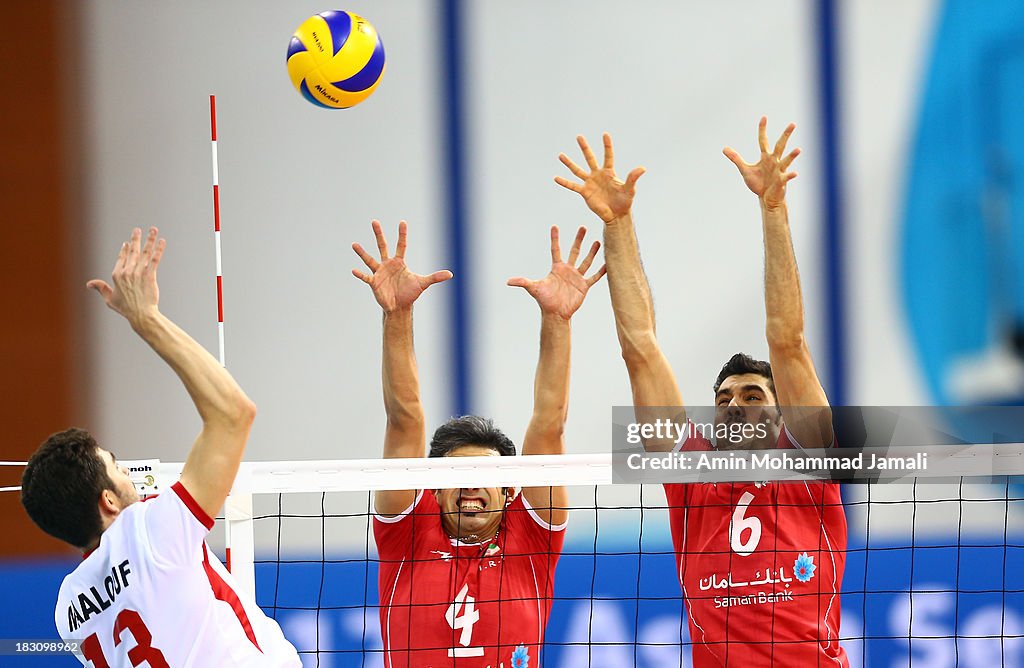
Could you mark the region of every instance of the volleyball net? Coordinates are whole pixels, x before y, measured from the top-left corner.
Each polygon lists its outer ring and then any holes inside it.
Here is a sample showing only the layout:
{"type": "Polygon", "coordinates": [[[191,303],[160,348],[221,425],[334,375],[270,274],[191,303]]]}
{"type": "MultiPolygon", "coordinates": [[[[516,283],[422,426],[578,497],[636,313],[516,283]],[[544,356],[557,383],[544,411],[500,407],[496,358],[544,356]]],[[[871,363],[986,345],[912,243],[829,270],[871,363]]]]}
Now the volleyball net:
{"type": "MultiPolygon", "coordinates": [[[[776,570],[744,571],[742,547],[752,541],[752,515],[730,506],[730,532],[738,528],[733,549],[712,555],[721,565],[682,596],[667,497],[661,484],[614,484],[622,458],[617,455],[590,455],[245,463],[213,542],[225,542],[231,569],[242,587],[253,587],[258,603],[278,621],[309,667],[417,665],[415,655],[385,656],[381,621],[416,617],[413,603],[377,589],[380,569],[388,566],[375,545],[373,495],[378,490],[568,486],[570,500],[563,548],[557,561],[550,615],[540,656],[516,665],[577,666],[691,666],[695,644],[730,643],[729,633],[750,621],[750,611],[765,615],[759,642],[777,644],[771,656],[787,657],[784,607],[799,596],[800,577],[821,583],[823,560],[833,556],[846,561],[840,589],[841,625],[837,631],[822,628],[822,642],[840,642],[853,666],[896,665],[1019,665],[1024,658],[1024,493],[1017,476],[1024,475],[1024,443],[932,448],[928,468],[898,473],[899,482],[843,485],[839,503],[847,524],[847,546],[803,546],[805,571],[791,559],[776,570]],[[703,600],[736,620],[722,639],[691,638],[687,607],[703,600]]],[[[436,615],[450,626],[451,665],[458,665],[461,615],[474,612],[454,591],[436,606],[436,615]]],[[[820,480],[822,472],[757,471],[764,489],[820,480]]],[[[725,485],[750,473],[725,470],[676,475],[693,486],[725,485]]],[[[173,481],[181,465],[157,464],[162,479],[173,481]]],[[[438,552],[409,555],[409,562],[453,557],[438,552]]],[[[483,622],[516,626],[518,618],[483,622]]],[[[793,552],[777,544],[756,549],[793,552]]],[[[772,517],[760,517],[768,535],[772,517]]],[[[819,511],[830,501],[817,499],[819,511]]]]}

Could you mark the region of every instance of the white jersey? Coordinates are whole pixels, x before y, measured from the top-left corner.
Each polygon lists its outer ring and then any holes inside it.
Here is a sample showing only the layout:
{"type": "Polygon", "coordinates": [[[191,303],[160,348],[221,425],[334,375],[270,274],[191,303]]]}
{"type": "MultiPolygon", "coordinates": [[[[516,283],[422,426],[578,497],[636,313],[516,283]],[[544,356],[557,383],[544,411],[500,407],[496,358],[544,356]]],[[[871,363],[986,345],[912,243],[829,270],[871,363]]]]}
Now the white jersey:
{"type": "Polygon", "coordinates": [[[302,662],[276,622],[266,616],[250,596],[237,594],[233,579],[204,542],[213,522],[179,481],[166,494],[127,506],[102,535],[100,543],[61,584],[54,618],[62,639],[81,641],[81,663],[98,668],[145,666],[152,668],[258,667],[299,668],[302,662]]]}

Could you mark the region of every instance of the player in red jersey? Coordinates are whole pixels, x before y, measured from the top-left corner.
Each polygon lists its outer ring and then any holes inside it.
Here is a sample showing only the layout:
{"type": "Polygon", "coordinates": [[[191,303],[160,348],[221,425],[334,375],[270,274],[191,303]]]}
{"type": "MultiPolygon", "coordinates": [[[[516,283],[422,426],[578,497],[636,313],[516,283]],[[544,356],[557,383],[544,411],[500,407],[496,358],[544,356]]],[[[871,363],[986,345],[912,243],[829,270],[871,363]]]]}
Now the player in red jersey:
{"type": "Polygon", "coordinates": [[[54,621],[63,640],[81,642],[77,658],[90,668],[243,666],[257,668],[300,668],[300,658],[275,621],[264,614],[252,596],[237,590],[234,580],[204,542],[235,480],[255,414],[254,405],[224,367],[198,343],[160,312],[157,270],[166,244],[152,227],[143,246],[141,229],[135,228],[128,242],[122,244],[112,275],[112,286],[97,278],[88,283],[172,369],[185,386],[202,420],[202,428],[188,455],[178,481],[167,491],[142,503],[126,469],[85,430],[71,429],[51,435],[30,458],[22,478],[22,503],[31,517],[44,531],[84,551],[83,561],[62,582],[57,599],[54,621]]]}
{"type": "MultiPolygon", "coordinates": [[[[380,559],[379,579],[380,613],[385,668],[522,668],[537,668],[550,608],[555,567],[562,548],[568,501],[564,487],[542,488],[477,488],[380,491],[375,496],[374,534],[380,559]]],[[[375,259],[357,244],[352,246],[372,273],[352,272],[370,286],[383,311],[383,390],[387,419],[383,457],[424,457],[425,425],[413,348],[412,306],[426,287],[453,277],[447,270],[423,276],[411,273],[405,265],[406,223],[401,221],[396,254],[391,257],[379,222],[372,221],[381,260],[375,259]]],[[[540,354],[535,380],[534,411],[523,442],[523,454],[561,454],[568,398],[570,347],[570,319],[604,271],[603,265],[593,276],[585,278],[600,245],[597,241],[576,268],[585,230],[580,228],[566,263],[562,261],[557,228],[551,228],[552,271],[543,280],[509,279],[509,285],[525,288],[541,308],[540,354]]],[[[428,456],[458,456],[515,455],[515,446],[486,418],[467,416],[450,420],[435,431],[428,456]]]]}
{"type": "MultiPolygon", "coordinates": [[[[846,654],[839,644],[840,596],[846,545],[846,524],[837,484],[816,482],[666,485],[671,529],[693,645],[693,666],[849,666],[846,654]]],[[[647,440],[647,450],[695,449],[829,448],[834,442],[829,405],[804,336],[803,306],[785,199],[786,184],[797,175],[787,170],[800,151],[784,152],[795,125],[788,126],[773,149],[768,144],[765,118],[759,124],[760,161],[746,164],[731,147],[724,154],[737,166],[748,188],[758,196],[761,206],[765,253],[766,334],[770,364],[737,353],[723,368],[715,384],[716,425],[765,425],[750,439],[734,441],[721,437],[713,444],[693,429],[685,442],[647,440]]],[[[675,377],[657,342],[651,291],[642,267],[631,212],[636,183],[645,170],[636,167],[623,182],[615,176],[612,140],[604,135],[604,165],[600,165],[583,137],[577,137],[589,170],[583,169],[562,153],[560,159],[581,182],[556,177],[557,183],[581,195],[591,210],[603,220],[610,290],[621,349],[629,374],[638,423],[664,419],[682,425],[688,420],[675,377]]]]}

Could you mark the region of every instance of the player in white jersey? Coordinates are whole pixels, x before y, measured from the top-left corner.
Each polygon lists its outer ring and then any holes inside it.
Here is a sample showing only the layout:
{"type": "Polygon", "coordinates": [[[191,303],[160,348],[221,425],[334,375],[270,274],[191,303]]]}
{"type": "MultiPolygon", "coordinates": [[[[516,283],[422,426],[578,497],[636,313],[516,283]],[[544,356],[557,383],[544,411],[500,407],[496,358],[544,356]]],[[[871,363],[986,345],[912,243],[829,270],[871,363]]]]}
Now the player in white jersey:
{"type": "Polygon", "coordinates": [[[168,492],[142,503],[125,469],[84,430],[70,429],[50,436],[30,459],[22,479],[22,502],[32,519],[46,532],[83,550],[84,560],[62,583],[54,615],[61,638],[81,641],[81,663],[98,668],[145,666],[150,668],[261,667],[300,667],[299,657],[275,621],[266,616],[251,597],[238,593],[233,580],[204,541],[233,483],[255,414],[255,407],[227,371],[206,350],[159,312],[156,273],[166,243],[152,227],[143,247],[140,228],[122,246],[112,275],[113,287],[98,279],[88,283],[180,377],[200,414],[203,425],[186,461],[180,478],[168,492]]]}

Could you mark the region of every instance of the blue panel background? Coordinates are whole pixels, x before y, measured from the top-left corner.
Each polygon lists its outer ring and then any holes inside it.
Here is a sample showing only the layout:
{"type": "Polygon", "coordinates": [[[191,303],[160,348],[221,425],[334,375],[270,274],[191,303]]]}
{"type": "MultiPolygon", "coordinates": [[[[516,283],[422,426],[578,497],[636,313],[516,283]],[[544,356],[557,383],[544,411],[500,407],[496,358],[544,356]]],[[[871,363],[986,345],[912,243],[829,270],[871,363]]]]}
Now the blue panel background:
{"type": "MultiPolygon", "coordinates": [[[[1024,660],[1024,642],[1020,639],[982,638],[951,640],[955,629],[962,635],[998,635],[1001,626],[1007,636],[1024,634],[1024,537],[1018,531],[1007,536],[994,535],[962,541],[958,551],[954,541],[921,543],[915,547],[872,540],[869,553],[851,542],[843,594],[844,635],[871,637],[864,648],[859,641],[845,642],[853,665],[888,666],[917,665],[1017,665],[1024,660]],[[870,576],[870,591],[864,595],[865,553],[870,576]],[[911,581],[915,590],[912,611],[906,587],[911,581]],[[908,643],[911,614],[915,639],[908,643]]],[[[554,603],[543,663],[548,666],[689,666],[686,648],[681,661],[678,643],[688,641],[670,545],[644,541],[644,557],[631,552],[637,543],[601,544],[595,558],[593,542],[576,542],[567,547],[559,566],[554,603]],[[587,639],[609,645],[587,647],[587,639]],[[638,643],[671,643],[667,647],[638,643]]],[[[364,665],[359,649],[380,649],[376,604],[376,565],[363,560],[362,555],[347,555],[323,564],[257,564],[258,601],[270,614],[275,615],[299,650],[314,650],[318,628],[320,648],[351,651],[319,657],[321,668],[364,665]],[[276,586],[278,609],[273,607],[276,586]]],[[[0,570],[7,601],[18,601],[17,614],[4,613],[4,638],[53,638],[52,607],[59,582],[74,562],[54,562],[41,565],[7,564],[0,570]]],[[[74,666],[66,657],[21,659],[2,657],[2,666],[74,666]]],[[[364,664],[379,665],[379,653],[364,664]]],[[[305,665],[316,665],[316,657],[308,655],[305,665]]]]}
{"type": "MultiPolygon", "coordinates": [[[[946,376],[954,361],[1009,343],[1016,333],[1024,333],[1024,191],[1020,186],[1024,141],[1019,124],[1024,107],[1024,11],[1019,0],[993,0],[981,3],[964,0],[948,0],[944,5],[926,74],[913,148],[907,160],[907,182],[901,259],[902,287],[911,335],[932,396],[939,403],[978,400],[955,395],[946,376]]],[[[1019,395],[1002,399],[1019,403],[1019,395]]]]}

